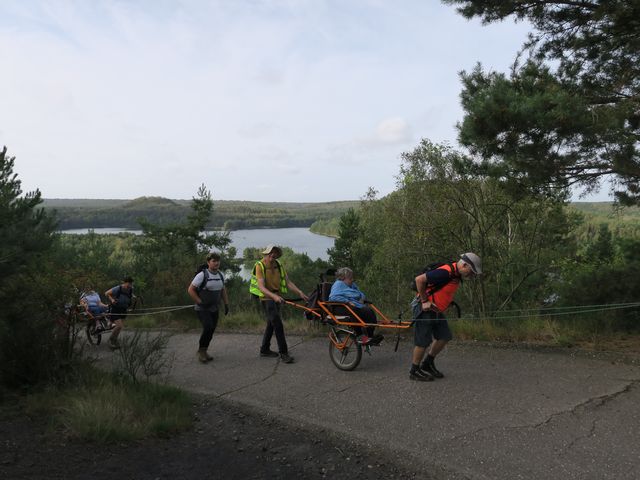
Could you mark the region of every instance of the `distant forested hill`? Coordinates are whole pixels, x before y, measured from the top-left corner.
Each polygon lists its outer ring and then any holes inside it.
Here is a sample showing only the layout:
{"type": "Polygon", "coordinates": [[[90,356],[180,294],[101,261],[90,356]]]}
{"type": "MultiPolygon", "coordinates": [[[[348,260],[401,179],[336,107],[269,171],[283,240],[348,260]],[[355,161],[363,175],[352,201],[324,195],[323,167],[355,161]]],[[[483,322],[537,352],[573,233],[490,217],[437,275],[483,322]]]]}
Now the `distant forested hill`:
{"type": "Polygon", "coordinates": [[[568,207],[584,215],[584,223],[577,233],[577,237],[589,237],[593,236],[596,229],[599,225],[606,224],[614,236],[619,236],[640,239],[640,207],[635,206],[631,207],[615,208],[612,202],[573,202],[568,207]]]}
{"type": "MultiPolygon", "coordinates": [[[[141,197],[133,200],[89,199],[44,199],[44,209],[56,212],[60,229],[117,227],[128,228],[139,228],[138,219],[145,218],[153,223],[162,224],[182,221],[190,211],[190,200],[172,200],[160,197],[141,197]]],[[[214,214],[209,227],[233,230],[247,228],[309,227],[316,221],[328,221],[341,215],[350,207],[357,208],[359,201],[346,201],[317,203],[225,201],[217,200],[214,204],[214,214]]]]}

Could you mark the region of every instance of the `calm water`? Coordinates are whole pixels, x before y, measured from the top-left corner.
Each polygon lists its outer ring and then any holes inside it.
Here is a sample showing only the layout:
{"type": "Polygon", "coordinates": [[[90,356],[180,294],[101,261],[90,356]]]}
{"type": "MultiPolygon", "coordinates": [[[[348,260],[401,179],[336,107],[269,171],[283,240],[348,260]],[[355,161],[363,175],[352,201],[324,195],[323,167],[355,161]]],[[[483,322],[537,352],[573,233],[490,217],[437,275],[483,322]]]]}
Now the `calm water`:
{"type": "MultiPolygon", "coordinates": [[[[231,242],[236,248],[240,257],[244,249],[248,247],[265,247],[268,243],[291,248],[297,253],[305,253],[312,259],[320,258],[324,260],[328,260],[327,249],[334,247],[334,238],[314,234],[306,228],[276,228],[272,229],[260,229],[238,230],[230,232],[231,242]]],[[[104,234],[126,232],[137,234],[142,234],[141,230],[129,230],[118,228],[96,228],[92,230],[97,234],[104,234]]],[[[62,231],[61,233],[78,234],[87,234],[89,229],[71,229],[62,231]]]]}

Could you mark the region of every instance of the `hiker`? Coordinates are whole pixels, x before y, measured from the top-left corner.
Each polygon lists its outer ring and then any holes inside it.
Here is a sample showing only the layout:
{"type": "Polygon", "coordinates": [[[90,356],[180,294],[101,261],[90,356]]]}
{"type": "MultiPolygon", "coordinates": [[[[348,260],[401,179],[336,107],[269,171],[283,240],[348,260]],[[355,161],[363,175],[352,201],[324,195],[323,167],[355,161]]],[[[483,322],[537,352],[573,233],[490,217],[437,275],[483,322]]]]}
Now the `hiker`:
{"type": "Polygon", "coordinates": [[[218,322],[220,298],[223,302],[225,315],[229,314],[229,302],[224,282],[224,276],[219,270],[221,257],[218,253],[212,252],[206,256],[206,265],[202,266],[189,285],[187,292],[194,301],[196,314],[202,325],[202,333],[199,340],[199,348],[196,356],[201,363],[205,363],[214,359],[207,352],[218,322]]]}
{"type": "Polygon", "coordinates": [[[307,302],[308,297],[289,279],[284,267],[278,259],[282,256],[282,249],[274,245],[268,245],[262,252],[263,258],[254,264],[250,282],[250,292],[260,303],[266,321],[266,325],[260,350],[260,357],[279,357],[283,363],[294,363],[294,358],[289,355],[285,336],[283,323],[280,314],[281,304],[285,301],[282,296],[291,290],[307,302]],[[275,332],[279,352],[272,351],[270,347],[272,337],[275,332]]]}
{"type": "MultiPolygon", "coordinates": [[[[347,267],[342,267],[335,272],[336,280],[332,285],[328,300],[330,302],[339,302],[347,304],[355,314],[367,324],[377,324],[377,319],[375,312],[370,306],[366,305],[365,295],[358,287],[354,280],[354,275],[352,270],[347,267]]],[[[363,328],[356,326],[354,330],[357,336],[357,341],[364,345],[379,345],[384,337],[381,335],[374,335],[375,326],[366,326],[366,334],[363,334],[363,328]]],[[[335,314],[342,315],[351,315],[347,307],[340,305],[331,306],[335,314]]],[[[357,319],[352,319],[352,321],[357,321],[357,319]]]]}
{"type": "Polygon", "coordinates": [[[474,253],[464,253],[458,261],[444,264],[420,274],[415,279],[417,292],[416,296],[412,302],[413,316],[415,320],[414,333],[414,345],[410,375],[410,380],[425,381],[432,381],[436,378],[443,378],[444,374],[436,368],[434,360],[452,338],[452,334],[447,321],[443,313],[450,305],[460,284],[462,279],[481,274],[482,270],[481,259],[474,253]]]}
{"type": "Polygon", "coordinates": [[[113,287],[105,292],[111,307],[111,320],[114,324],[114,328],[109,339],[109,345],[112,350],[120,348],[118,337],[124,326],[123,322],[127,315],[127,310],[132,304],[134,296],[133,291],[133,278],[129,276],[125,276],[120,284],[113,287]]]}

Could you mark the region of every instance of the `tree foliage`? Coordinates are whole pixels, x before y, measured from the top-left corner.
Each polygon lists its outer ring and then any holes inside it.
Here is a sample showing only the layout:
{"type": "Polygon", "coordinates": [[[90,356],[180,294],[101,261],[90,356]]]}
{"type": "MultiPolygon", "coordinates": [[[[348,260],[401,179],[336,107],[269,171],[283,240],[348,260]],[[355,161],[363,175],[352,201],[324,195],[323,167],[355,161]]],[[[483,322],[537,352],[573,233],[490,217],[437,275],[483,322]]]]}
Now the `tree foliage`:
{"type": "MultiPolygon", "coordinates": [[[[607,224],[602,224],[597,227],[589,226],[590,233],[578,249],[577,256],[565,259],[553,289],[556,294],[559,306],[592,305],[608,305],[613,308],[617,305],[635,301],[640,290],[640,277],[629,272],[637,272],[640,267],[640,239],[636,239],[612,234],[607,224]]],[[[594,329],[627,330],[639,331],[640,327],[640,308],[631,309],[613,309],[592,324],[594,329]]]]}
{"type": "Polygon", "coordinates": [[[462,252],[473,251],[481,256],[486,274],[465,286],[460,293],[466,312],[482,315],[509,307],[540,304],[547,294],[546,278],[553,266],[568,253],[562,248],[572,223],[564,212],[562,203],[542,196],[521,196],[515,199],[501,181],[478,176],[463,169],[466,158],[449,147],[424,140],[412,151],[404,154],[395,192],[380,200],[370,196],[359,211],[360,224],[359,237],[354,243],[356,273],[363,277],[360,284],[372,298],[391,304],[404,305],[411,294],[408,281],[426,265],[435,261],[457,260],[462,252]]]}
{"type": "Polygon", "coordinates": [[[176,291],[175,286],[175,279],[183,279],[184,286],[190,281],[197,266],[204,262],[205,252],[216,249],[222,253],[221,269],[237,272],[239,268],[234,260],[235,248],[230,246],[231,242],[227,232],[217,232],[205,231],[213,211],[213,202],[210,193],[203,184],[191,202],[191,210],[184,221],[162,225],[154,224],[144,218],[139,220],[143,228],[142,240],[136,245],[135,257],[136,261],[135,269],[141,276],[150,298],[162,298],[165,305],[184,300],[186,288],[176,291]]]}
{"type": "Polygon", "coordinates": [[[459,127],[459,141],[483,158],[482,171],[538,190],[555,191],[576,184],[591,190],[597,189],[603,177],[611,178],[616,199],[625,204],[640,204],[640,160],[638,148],[640,136],[640,2],[623,0],[548,1],[544,0],[442,0],[446,3],[458,6],[458,11],[467,18],[479,17],[486,23],[501,21],[509,17],[530,22],[535,30],[522,50],[530,55],[523,63],[516,61],[509,75],[484,71],[479,65],[470,73],[462,72],[463,90],[461,95],[465,116],[459,127]]]}
{"type": "MultiPolygon", "coordinates": [[[[172,200],[160,197],[141,197],[133,200],[45,199],[44,206],[46,211],[55,212],[61,230],[69,229],[115,227],[134,229],[139,229],[139,219],[144,218],[148,221],[158,225],[178,223],[191,212],[191,202],[186,200],[172,200]]],[[[207,224],[208,229],[223,229],[234,230],[248,228],[265,228],[308,227],[317,221],[326,222],[358,203],[354,201],[314,203],[227,201],[218,200],[207,224]]]]}
{"type": "Polygon", "coordinates": [[[69,359],[63,357],[68,353],[66,337],[57,342],[55,320],[56,307],[53,299],[59,298],[61,291],[49,269],[49,261],[46,255],[53,241],[55,221],[40,208],[41,196],[38,190],[22,195],[21,184],[13,170],[15,158],[7,156],[5,146],[0,153],[0,306],[0,382],[5,385],[20,386],[38,383],[61,373],[61,363],[69,359]]]}
{"type": "Polygon", "coordinates": [[[355,267],[354,248],[360,233],[359,217],[357,212],[351,208],[341,216],[339,220],[338,235],[334,243],[334,247],[330,248],[328,252],[330,259],[330,263],[338,267],[348,267],[353,269],[355,267]]]}
{"type": "Polygon", "coordinates": [[[52,240],[52,232],[55,226],[53,219],[38,207],[42,201],[40,190],[29,192],[22,196],[21,183],[13,172],[15,157],[10,157],[6,155],[7,150],[5,146],[0,153],[0,226],[0,278],[7,283],[11,275],[24,271],[25,267],[35,261],[34,256],[48,249],[52,240]]]}

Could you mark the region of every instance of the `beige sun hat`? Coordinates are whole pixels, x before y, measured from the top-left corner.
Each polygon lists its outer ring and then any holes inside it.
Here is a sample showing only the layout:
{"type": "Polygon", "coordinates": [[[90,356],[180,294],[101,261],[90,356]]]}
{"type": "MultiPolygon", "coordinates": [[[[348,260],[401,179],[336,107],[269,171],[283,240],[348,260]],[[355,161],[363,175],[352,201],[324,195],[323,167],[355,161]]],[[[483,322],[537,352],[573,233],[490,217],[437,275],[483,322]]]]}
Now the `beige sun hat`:
{"type": "Polygon", "coordinates": [[[271,244],[269,244],[261,253],[264,255],[268,255],[274,251],[274,249],[278,256],[278,257],[282,256],[282,252],[283,253],[281,248],[275,245],[271,244]]]}

